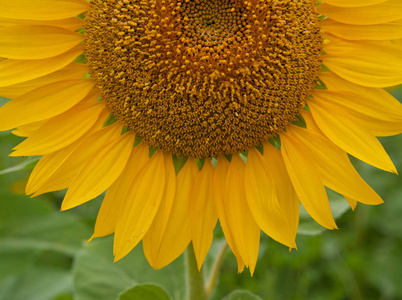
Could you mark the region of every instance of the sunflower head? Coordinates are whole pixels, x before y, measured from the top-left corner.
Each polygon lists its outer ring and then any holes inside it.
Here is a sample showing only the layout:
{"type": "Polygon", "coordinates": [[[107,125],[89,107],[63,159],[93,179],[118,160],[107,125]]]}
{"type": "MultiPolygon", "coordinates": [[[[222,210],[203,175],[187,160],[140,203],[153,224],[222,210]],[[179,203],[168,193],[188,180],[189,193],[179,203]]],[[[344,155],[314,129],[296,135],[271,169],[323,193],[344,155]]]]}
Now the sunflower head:
{"type": "Polygon", "coordinates": [[[268,138],[278,135],[299,114],[316,82],[321,63],[322,39],[314,2],[310,0],[274,1],[205,0],[193,1],[132,1],[92,0],[86,20],[86,54],[91,75],[95,80],[109,109],[128,128],[134,131],[150,145],[178,155],[198,158],[237,153],[263,143],[268,138]]]}
{"type": "Polygon", "coordinates": [[[349,161],[348,154],[381,169],[397,173],[395,167],[376,137],[402,133],[402,105],[382,88],[402,83],[402,32],[401,21],[402,1],[398,0],[138,0],[0,0],[0,95],[14,99],[0,108],[0,130],[16,129],[13,133],[28,138],[15,148],[12,156],[44,156],[34,168],[25,192],[36,196],[46,192],[68,189],[61,209],[69,209],[91,200],[106,191],[96,222],[93,238],[114,233],[114,252],[116,260],[124,257],[142,240],[145,255],[153,268],[162,268],[178,257],[191,242],[200,269],[212,243],[214,229],[219,221],[226,239],[238,262],[239,272],[248,266],[253,273],[257,261],[261,230],[275,240],[294,249],[301,203],[314,220],[327,229],[336,228],[326,190],[330,189],[344,196],[353,209],[358,202],[372,205],[382,203],[381,199],[362,179],[349,161]],[[88,63],[76,63],[76,57],[84,53],[88,63]],[[298,118],[304,119],[303,125],[293,122],[298,118]],[[111,114],[117,122],[107,122],[111,114]],[[83,23],[76,15],[86,16],[83,23]],[[314,88],[318,81],[322,88],[314,88]]]}

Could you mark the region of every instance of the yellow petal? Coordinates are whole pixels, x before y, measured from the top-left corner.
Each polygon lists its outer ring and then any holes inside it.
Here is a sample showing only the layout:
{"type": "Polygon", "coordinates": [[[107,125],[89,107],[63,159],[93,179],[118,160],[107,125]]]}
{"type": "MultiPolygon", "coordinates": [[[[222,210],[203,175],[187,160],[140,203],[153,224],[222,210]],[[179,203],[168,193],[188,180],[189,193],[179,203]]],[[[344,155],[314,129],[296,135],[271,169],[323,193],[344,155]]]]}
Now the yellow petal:
{"type": "Polygon", "coordinates": [[[345,197],[345,198],[349,204],[352,210],[354,211],[357,205],[357,201],[348,197],[345,197]]]}
{"type": "Polygon", "coordinates": [[[7,59],[0,62],[0,87],[8,86],[20,83],[44,76],[61,69],[71,63],[84,51],[84,47],[80,44],[67,52],[55,57],[41,60],[19,60],[7,59]]]}
{"type": "Polygon", "coordinates": [[[325,0],[325,3],[336,6],[343,7],[360,7],[372,5],[382,3],[388,0],[325,0]]]}
{"type": "MultiPolygon", "coordinates": [[[[306,123],[308,131],[316,133],[321,136],[325,136],[324,135],[315,122],[310,112],[304,111],[302,112],[302,116],[306,123]]],[[[345,197],[345,198],[350,205],[352,209],[353,210],[354,210],[357,204],[357,201],[346,196],[345,197]]]]}
{"type": "Polygon", "coordinates": [[[296,126],[292,126],[294,135],[298,140],[302,142],[305,147],[309,148],[314,157],[321,175],[324,185],[337,192],[345,196],[366,204],[379,204],[383,203],[382,199],[376,194],[369,185],[364,182],[350,162],[347,154],[325,137],[315,132],[310,132],[307,130],[296,126]]]}
{"type": "Polygon", "coordinates": [[[242,259],[237,246],[230,227],[228,222],[227,213],[227,209],[226,207],[230,204],[225,191],[226,181],[226,177],[228,169],[230,164],[224,156],[218,157],[218,161],[214,176],[213,189],[214,187],[214,199],[219,221],[228,244],[231,249],[236,257],[238,265],[238,273],[242,272],[245,265],[242,259]]]}
{"type": "Polygon", "coordinates": [[[70,30],[74,31],[79,29],[79,28],[83,27],[84,22],[83,20],[76,17],[66,18],[67,19],[53,20],[27,20],[15,19],[11,19],[0,17],[0,26],[4,26],[25,25],[44,25],[61,27],[70,30]]]}
{"type": "Polygon", "coordinates": [[[78,15],[88,10],[88,3],[84,0],[11,0],[13,1],[5,0],[0,0],[0,17],[6,18],[17,19],[40,20],[53,20],[62,19],[78,15]]]}
{"type": "Polygon", "coordinates": [[[60,114],[71,108],[86,96],[94,86],[94,82],[90,80],[81,79],[83,80],[71,80],[59,82],[47,85],[34,90],[5,104],[5,105],[0,108],[0,130],[4,131],[26,124],[49,118],[60,114]]]}
{"type": "Polygon", "coordinates": [[[128,193],[133,184],[133,182],[141,168],[149,161],[149,147],[144,143],[142,143],[132,150],[132,151],[125,168],[119,177],[108,189],[105,196],[97,216],[93,235],[92,235],[91,239],[104,236],[111,234],[115,231],[115,228],[118,218],[120,212],[126,199],[128,193]]]}
{"type": "Polygon", "coordinates": [[[53,174],[63,163],[83,140],[85,140],[87,136],[101,129],[104,122],[106,118],[109,113],[107,110],[104,110],[99,117],[97,121],[93,126],[86,134],[86,135],[70,145],[55,152],[43,156],[40,160],[36,165],[30,175],[28,182],[26,186],[26,194],[31,194],[36,192],[53,174]]]}
{"type": "Polygon", "coordinates": [[[4,27],[0,27],[0,56],[13,59],[42,59],[56,56],[64,53],[71,49],[83,40],[83,35],[59,27],[40,25],[15,25],[17,26],[4,27]]]}
{"type": "Polygon", "coordinates": [[[275,240],[291,248],[295,248],[296,246],[293,233],[287,220],[283,214],[276,195],[274,182],[270,167],[257,149],[253,148],[249,150],[247,160],[245,172],[245,190],[248,204],[252,214],[259,227],[269,236],[275,240]]]}
{"type": "Polygon", "coordinates": [[[402,38],[402,19],[388,23],[372,25],[356,25],[346,24],[340,23],[330,19],[327,19],[321,22],[321,26],[328,32],[340,38],[351,40],[391,40],[395,39],[402,38]]]}
{"type": "Polygon", "coordinates": [[[301,113],[301,115],[303,118],[306,124],[306,128],[311,132],[311,131],[324,135],[321,130],[316,123],[313,118],[311,114],[311,112],[303,110],[301,113]]]}
{"type": "Polygon", "coordinates": [[[41,126],[48,120],[46,119],[44,120],[43,120],[27,124],[19,126],[18,127],[16,130],[12,131],[13,134],[22,137],[27,137],[31,135],[41,126]]]}
{"type": "Polygon", "coordinates": [[[162,242],[169,220],[175,198],[176,186],[176,176],[171,153],[164,153],[165,171],[165,188],[159,208],[151,226],[142,240],[143,248],[144,253],[148,261],[153,268],[156,268],[161,265],[160,258],[161,251],[160,251],[162,242]]]}
{"type": "Polygon", "coordinates": [[[74,142],[82,136],[94,125],[104,108],[104,104],[95,104],[95,105],[84,102],[57,116],[52,118],[40,127],[37,131],[24,141],[14,148],[16,151],[9,156],[30,156],[45,155],[65,147],[74,142]]]}
{"type": "Polygon", "coordinates": [[[40,186],[44,184],[48,178],[52,175],[69,156],[76,146],[75,143],[56,152],[43,156],[35,166],[29,178],[26,188],[26,195],[32,194],[38,190],[40,186]]]}
{"type": "Polygon", "coordinates": [[[318,100],[310,100],[308,104],[313,117],[318,126],[329,139],[340,148],[361,160],[378,168],[388,171],[396,173],[396,169],[379,141],[375,137],[375,136],[363,128],[361,128],[356,124],[346,115],[335,106],[330,103],[318,100]]]}
{"type": "MultiPolygon", "coordinates": [[[[402,4],[401,0],[389,0],[382,3],[361,7],[340,7],[334,6],[327,4],[322,4],[317,7],[318,12],[323,15],[339,22],[349,24],[365,25],[376,24],[391,22],[397,20],[401,18],[402,4]]],[[[364,1],[360,2],[364,4],[364,1]]]]}
{"type": "Polygon", "coordinates": [[[131,153],[135,136],[130,132],[129,132],[108,143],[103,149],[93,155],[82,168],[74,179],[65,196],[62,205],[62,210],[69,209],[84,203],[100,195],[116,180],[123,170],[131,153]]]}
{"type": "Polygon", "coordinates": [[[190,215],[192,199],[191,198],[191,193],[194,186],[195,180],[198,174],[198,167],[194,160],[190,158],[180,171],[177,177],[175,198],[173,204],[161,243],[159,247],[159,255],[153,262],[153,266],[155,269],[159,269],[169,264],[184,252],[191,240],[191,224],[190,215]]]}
{"type": "Polygon", "coordinates": [[[329,91],[342,91],[355,93],[355,94],[364,96],[373,100],[370,101],[379,101],[380,98],[382,101],[388,107],[399,110],[401,103],[382,88],[376,88],[366,87],[359,85],[353,83],[343,79],[334,73],[330,72],[321,72],[320,75],[320,79],[324,82],[326,86],[329,91]]]}
{"type": "Polygon", "coordinates": [[[283,214],[289,225],[292,233],[292,240],[295,240],[298,228],[299,220],[299,215],[300,203],[289,176],[286,170],[286,167],[280,152],[278,149],[266,142],[263,146],[264,151],[263,155],[267,164],[272,175],[275,186],[276,195],[281,209],[283,214]]]}
{"type": "Polygon", "coordinates": [[[398,101],[397,105],[386,101],[382,98],[376,97],[368,98],[364,95],[350,92],[339,92],[324,90],[315,90],[313,93],[314,98],[318,101],[327,103],[336,108],[338,112],[359,125],[360,127],[370,131],[377,136],[386,136],[398,134],[402,132],[402,105],[398,101]]]}
{"type": "Polygon", "coordinates": [[[104,128],[84,138],[69,156],[54,172],[49,178],[36,192],[34,196],[48,192],[53,191],[61,190],[69,187],[73,180],[90,158],[103,149],[110,141],[115,139],[120,136],[122,126],[119,122],[104,128]]]}
{"type": "Polygon", "coordinates": [[[324,46],[324,50],[327,54],[323,56],[323,64],[341,77],[352,82],[363,86],[374,87],[387,87],[397,85],[402,83],[402,58],[400,54],[402,51],[402,47],[394,44],[388,41],[350,41],[342,40],[331,36],[331,42],[324,46]]]}
{"type": "MultiPolygon", "coordinates": [[[[349,102],[341,101],[344,105],[348,105],[354,107],[359,104],[354,103],[362,103],[369,108],[373,107],[382,113],[383,118],[391,118],[393,124],[389,124],[388,122],[378,122],[379,118],[377,116],[377,121],[371,117],[359,115],[359,117],[353,121],[360,123],[365,128],[369,129],[375,136],[384,136],[398,134],[400,126],[399,123],[401,111],[401,103],[386,91],[380,88],[369,88],[358,85],[345,80],[333,73],[328,72],[320,73],[320,78],[325,84],[328,90],[332,92],[345,92],[349,94],[353,94],[353,98],[349,98],[349,102]]],[[[355,111],[360,108],[357,107],[353,109],[355,111]]]]}
{"type": "Polygon", "coordinates": [[[238,154],[233,154],[226,178],[226,187],[225,191],[229,202],[226,208],[226,214],[229,227],[237,246],[242,259],[247,267],[249,267],[251,273],[253,275],[258,256],[260,237],[260,229],[254,219],[246,200],[245,181],[245,164],[238,154]]]}
{"type": "Polygon", "coordinates": [[[114,240],[115,261],[119,260],[130,252],[142,239],[150,227],[159,207],[163,194],[165,182],[165,173],[163,153],[159,149],[139,172],[135,179],[133,184],[127,194],[122,208],[117,218],[114,240]]]}
{"type": "Polygon", "coordinates": [[[72,63],[67,66],[59,70],[47,75],[35,79],[5,87],[0,87],[0,93],[3,97],[12,99],[20,96],[41,86],[60,81],[66,80],[81,79],[88,71],[88,67],[85,65],[76,63],[72,63]]]}
{"type": "Polygon", "coordinates": [[[300,141],[296,139],[292,126],[290,126],[287,133],[283,133],[280,135],[281,139],[281,153],[286,166],[287,171],[292,182],[299,199],[306,210],[315,221],[324,227],[330,229],[337,228],[330,208],[327,195],[317,166],[313,156],[309,149],[303,145],[300,141]]]}
{"type": "Polygon", "coordinates": [[[75,145],[70,145],[70,146],[62,149],[56,153],[52,153],[41,158],[36,165],[29,178],[28,184],[27,184],[25,193],[28,195],[34,193],[40,186],[44,184],[49,177],[54,173],[54,170],[58,168],[65,160],[68,156],[72,150],[71,148],[75,145]]]}
{"type": "Polygon", "coordinates": [[[213,237],[213,232],[218,219],[213,198],[213,184],[214,168],[210,160],[206,158],[203,168],[196,178],[192,194],[191,216],[192,234],[192,241],[198,267],[199,271],[200,270],[205,258],[212,243],[213,237]]]}

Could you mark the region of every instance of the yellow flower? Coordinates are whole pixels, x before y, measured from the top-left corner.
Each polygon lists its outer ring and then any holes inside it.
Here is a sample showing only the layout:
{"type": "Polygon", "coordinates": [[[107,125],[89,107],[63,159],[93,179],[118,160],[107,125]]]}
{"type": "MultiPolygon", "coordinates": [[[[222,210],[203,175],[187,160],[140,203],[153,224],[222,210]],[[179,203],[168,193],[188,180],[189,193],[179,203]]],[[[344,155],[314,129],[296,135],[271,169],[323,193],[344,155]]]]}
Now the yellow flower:
{"type": "Polygon", "coordinates": [[[161,268],[177,258],[192,241],[200,269],[212,242],[214,229],[218,220],[228,243],[237,258],[239,271],[248,266],[253,274],[257,260],[261,230],[273,239],[294,249],[300,202],[316,222],[329,229],[336,229],[325,189],[327,187],[343,195],[353,209],[358,201],[369,205],[382,203],[381,199],[362,179],[349,161],[348,153],[377,168],[396,173],[395,167],[376,137],[402,133],[402,105],[382,88],[402,84],[402,0],[327,0],[317,3],[311,0],[199,0],[195,1],[163,0],[34,0],[0,0],[0,96],[14,99],[0,108],[0,131],[16,128],[13,133],[26,138],[11,156],[43,156],[34,169],[25,191],[35,196],[46,192],[68,189],[62,205],[63,211],[82,204],[107,191],[96,222],[93,238],[114,233],[114,252],[116,260],[121,259],[142,240],[145,255],[153,268],[161,268]]]}

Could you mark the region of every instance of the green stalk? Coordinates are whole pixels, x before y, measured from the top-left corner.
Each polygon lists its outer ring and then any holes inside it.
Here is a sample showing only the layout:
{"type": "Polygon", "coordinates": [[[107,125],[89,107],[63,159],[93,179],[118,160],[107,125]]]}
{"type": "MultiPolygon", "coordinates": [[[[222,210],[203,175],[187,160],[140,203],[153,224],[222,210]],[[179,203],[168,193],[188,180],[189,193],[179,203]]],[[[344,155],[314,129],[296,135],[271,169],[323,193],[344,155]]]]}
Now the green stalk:
{"type": "Polygon", "coordinates": [[[228,244],[225,240],[222,244],[221,248],[214,262],[208,282],[205,287],[206,299],[209,299],[213,292],[220,274],[221,267],[228,248],[228,244]]]}
{"type": "Polygon", "coordinates": [[[200,272],[198,270],[196,259],[193,247],[191,243],[185,252],[185,258],[186,280],[186,300],[207,300],[205,293],[204,286],[204,281],[203,274],[200,272]]]}

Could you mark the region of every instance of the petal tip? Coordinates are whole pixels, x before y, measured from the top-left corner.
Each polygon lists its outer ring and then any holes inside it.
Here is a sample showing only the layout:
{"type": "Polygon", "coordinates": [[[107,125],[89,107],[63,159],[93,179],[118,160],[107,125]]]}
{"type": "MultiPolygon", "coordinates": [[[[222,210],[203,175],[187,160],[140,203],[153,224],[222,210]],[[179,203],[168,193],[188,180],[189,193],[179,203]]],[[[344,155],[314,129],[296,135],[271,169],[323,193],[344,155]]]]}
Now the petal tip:
{"type": "Polygon", "coordinates": [[[65,211],[70,209],[74,207],[75,206],[73,206],[65,201],[63,201],[61,206],[60,211],[65,211]]]}
{"type": "Polygon", "coordinates": [[[17,157],[22,156],[24,155],[21,155],[17,152],[19,151],[15,151],[11,153],[7,156],[13,157],[17,157]]]}

